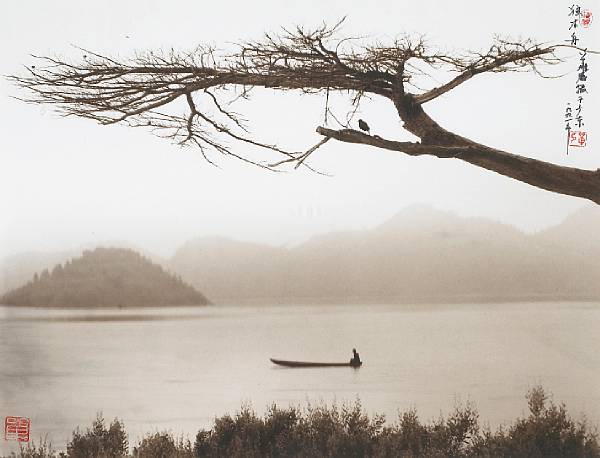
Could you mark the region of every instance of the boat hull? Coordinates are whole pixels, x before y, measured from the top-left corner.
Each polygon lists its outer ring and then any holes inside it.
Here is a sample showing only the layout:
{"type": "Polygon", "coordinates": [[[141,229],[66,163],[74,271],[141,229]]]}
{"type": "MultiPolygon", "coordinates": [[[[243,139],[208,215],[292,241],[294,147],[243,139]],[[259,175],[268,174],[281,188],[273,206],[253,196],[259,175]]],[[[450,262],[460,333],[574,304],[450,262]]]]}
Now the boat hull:
{"type": "Polygon", "coordinates": [[[347,363],[338,363],[316,362],[308,362],[292,361],[282,360],[270,358],[271,362],[277,365],[288,367],[300,368],[303,367],[352,367],[356,368],[361,367],[362,363],[357,364],[347,363]]]}

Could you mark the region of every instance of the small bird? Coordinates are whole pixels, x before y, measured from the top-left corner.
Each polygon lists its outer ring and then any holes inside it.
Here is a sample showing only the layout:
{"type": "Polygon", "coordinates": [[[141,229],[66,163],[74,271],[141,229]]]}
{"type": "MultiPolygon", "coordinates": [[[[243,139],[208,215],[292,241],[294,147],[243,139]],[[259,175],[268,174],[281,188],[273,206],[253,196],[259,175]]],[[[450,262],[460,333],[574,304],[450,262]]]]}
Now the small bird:
{"type": "Polygon", "coordinates": [[[364,120],[360,119],[359,118],[358,124],[360,129],[370,134],[370,128],[369,126],[364,120]]]}

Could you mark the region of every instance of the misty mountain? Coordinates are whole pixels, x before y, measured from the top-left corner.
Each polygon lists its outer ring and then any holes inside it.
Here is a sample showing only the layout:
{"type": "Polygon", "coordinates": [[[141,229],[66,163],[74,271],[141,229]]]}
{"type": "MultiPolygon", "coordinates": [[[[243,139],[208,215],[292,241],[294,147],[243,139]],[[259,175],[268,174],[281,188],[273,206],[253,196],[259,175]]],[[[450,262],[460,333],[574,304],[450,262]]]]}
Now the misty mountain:
{"type": "MultiPolygon", "coordinates": [[[[39,273],[46,269],[52,269],[56,264],[63,263],[73,258],[81,256],[85,250],[92,250],[98,247],[97,245],[86,244],[76,249],[54,252],[41,252],[43,251],[21,253],[4,258],[0,262],[0,294],[6,293],[10,290],[20,287],[32,279],[35,272],[39,273]]],[[[138,252],[153,262],[161,265],[165,264],[163,259],[133,244],[122,241],[111,241],[102,244],[109,247],[128,249],[138,252]]]]}
{"type": "MultiPolygon", "coordinates": [[[[179,248],[171,259],[163,260],[145,253],[146,257],[174,272],[216,302],[223,303],[257,302],[280,303],[323,301],[337,302],[476,301],[551,300],[600,300],[600,212],[600,208],[592,206],[577,211],[555,226],[534,234],[526,234],[511,226],[482,218],[465,218],[425,206],[412,206],[403,210],[386,222],[370,230],[331,233],[317,236],[300,245],[290,248],[280,248],[216,237],[202,238],[190,241],[179,248]]],[[[18,287],[32,279],[33,275],[80,254],[72,252],[29,254],[7,258],[0,266],[0,285],[4,282],[5,290],[18,287]]]]}
{"type": "Polygon", "coordinates": [[[110,306],[159,306],[182,305],[205,305],[209,302],[203,295],[174,275],[165,272],[163,268],[132,250],[112,248],[98,248],[92,251],[86,250],[81,256],[57,265],[50,271],[46,269],[34,274],[33,278],[25,285],[9,292],[0,298],[0,304],[34,306],[87,307],[110,306]]]}
{"type": "Polygon", "coordinates": [[[413,206],[402,211],[385,223],[368,231],[343,232],[320,235],[290,249],[276,248],[218,238],[203,238],[188,242],[177,251],[169,262],[169,267],[217,302],[249,302],[282,303],[316,301],[349,302],[451,301],[476,300],[503,301],[540,299],[551,300],[579,300],[600,299],[600,213],[600,209],[591,207],[576,212],[559,225],[536,234],[526,234],[511,226],[481,218],[464,218],[457,215],[423,206],[413,206]]]}

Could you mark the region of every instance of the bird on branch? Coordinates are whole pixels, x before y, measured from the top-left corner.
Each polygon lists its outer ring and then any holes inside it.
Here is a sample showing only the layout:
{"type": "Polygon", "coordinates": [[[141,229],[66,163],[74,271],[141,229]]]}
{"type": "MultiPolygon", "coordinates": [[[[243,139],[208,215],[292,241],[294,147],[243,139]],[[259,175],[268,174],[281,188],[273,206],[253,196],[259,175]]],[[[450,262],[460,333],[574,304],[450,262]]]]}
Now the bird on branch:
{"type": "Polygon", "coordinates": [[[358,124],[360,129],[366,132],[370,135],[370,129],[369,125],[364,121],[365,120],[359,119],[358,124]]]}

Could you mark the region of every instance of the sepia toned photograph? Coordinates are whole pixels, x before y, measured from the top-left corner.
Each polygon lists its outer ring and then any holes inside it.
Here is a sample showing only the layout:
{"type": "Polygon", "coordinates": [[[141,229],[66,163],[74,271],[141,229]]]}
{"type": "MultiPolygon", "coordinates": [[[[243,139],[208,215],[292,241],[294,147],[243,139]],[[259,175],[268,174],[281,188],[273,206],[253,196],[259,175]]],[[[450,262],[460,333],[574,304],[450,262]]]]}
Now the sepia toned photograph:
{"type": "Polygon", "coordinates": [[[28,0],[4,3],[0,20],[0,174],[0,458],[301,457],[600,457],[600,44],[600,2],[547,1],[279,1],[132,0],[99,2],[28,0]]]}

